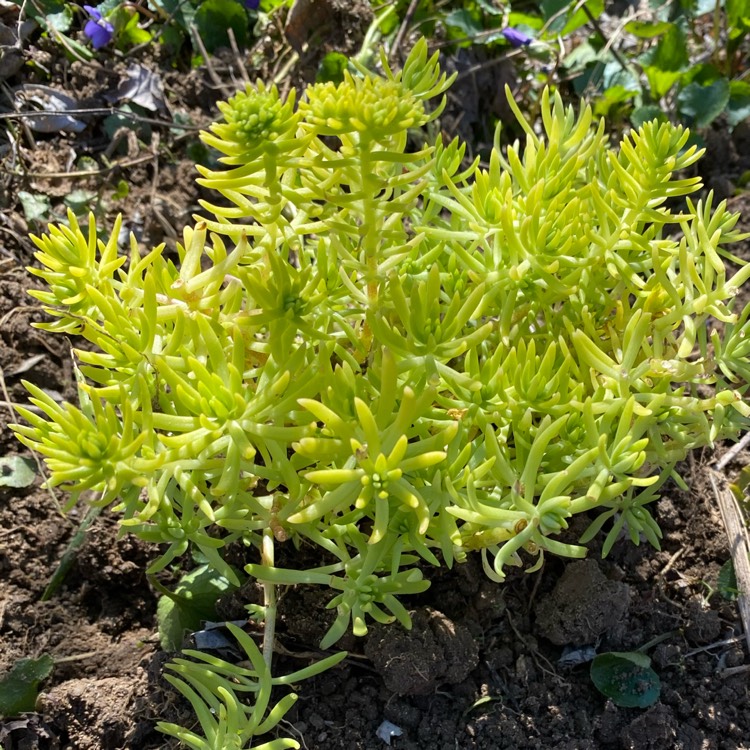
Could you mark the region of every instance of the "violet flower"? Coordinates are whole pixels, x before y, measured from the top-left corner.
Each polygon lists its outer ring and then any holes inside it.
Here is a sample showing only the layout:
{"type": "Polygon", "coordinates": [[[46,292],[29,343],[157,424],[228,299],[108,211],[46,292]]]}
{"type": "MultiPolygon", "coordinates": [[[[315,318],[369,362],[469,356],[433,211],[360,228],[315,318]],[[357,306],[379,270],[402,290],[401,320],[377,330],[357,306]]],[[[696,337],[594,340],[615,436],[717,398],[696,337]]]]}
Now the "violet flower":
{"type": "Polygon", "coordinates": [[[84,33],[91,41],[94,49],[99,49],[107,45],[112,39],[114,32],[114,28],[111,23],[105,20],[99,10],[95,7],[84,5],[84,9],[90,17],[84,28],[84,33]]]}
{"type": "Polygon", "coordinates": [[[249,10],[257,10],[260,4],[260,0],[244,0],[244,6],[249,10]]]}
{"type": "Polygon", "coordinates": [[[502,30],[502,33],[505,38],[513,47],[517,48],[528,45],[533,41],[533,38],[523,32],[511,27],[509,27],[502,30]]]}

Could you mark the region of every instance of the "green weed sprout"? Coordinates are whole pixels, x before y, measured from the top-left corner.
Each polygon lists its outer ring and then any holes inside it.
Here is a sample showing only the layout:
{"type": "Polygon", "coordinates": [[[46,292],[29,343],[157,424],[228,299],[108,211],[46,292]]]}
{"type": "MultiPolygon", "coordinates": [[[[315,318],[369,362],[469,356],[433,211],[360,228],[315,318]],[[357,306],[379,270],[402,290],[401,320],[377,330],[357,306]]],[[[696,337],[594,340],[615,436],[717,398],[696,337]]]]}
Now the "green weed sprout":
{"type": "MultiPolygon", "coordinates": [[[[21,441],[46,457],[52,479],[75,499],[84,490],[96,490],[100,506],[115,503],[125,529],[162,547],[151,573],[192,549],[200,551],[217,572],[237,584],[240,576],[222,557],[227,544],[239,542],[259,550],[260,560],[245,569],[266,587],[264,663],[270,673],[277,586],[308,584],[329,588],[336,617],[321,645],[331,647],[346,630],[365,635],[368,621],[411,623],[402,596],[426,590],[423,566],[460,563],[472,549],[480,552],[486,574],[502,582],[508,564],[539,568],[546,552],[576,558],[586,555],[585,542],[605,530],[605,554],[624,529],[636,545],[643,537],[658,548],[661,533],[648,508],[686,453],[747,428],[748,310],[734,310],[734,299],[750,272],[726,247],[739,238],[725,204],[688,198],[700,188],[699,178],[677,176],[701,156],[681,127],[651,122],[625,136],[615,150],[587,107],[577,114],[547,90],[541,100],[543,133],[537,133],[507,95],[526,137],[501,151],[499,137],[486,165],[465,164],[465,147],[457,140],[412,148],[409,133],[437,116],[424,105],[450,85],[421,40],[397,74],[383,60],[383,77],[364,71],[284,97],[273,87],[249,86],[221,106],[223,117],[202,139],[222,153],[223,169],[200,168],[200,183],[222,195],[185,233],[175,262],[158,247],[143,254],[133,239],[125,255],[118,246],[119,219],[107,241],[100,240],[92,216],[86,232],[74,219],[35,239],[40,267],[32,270],[48,287],[35,295],[55,319],[41,328],[83,336],[92,345],[76,351],[82,375],[82,406],[58,404],[36,386],[28,386],[38,411],[20,410],[28,424],[14,426],[21,441]],[[277,547],[319,547],[321,564],[312,570],[275,565],[277,547]],[[596,516],[579,544],[558,538],[573,515],[591,511],[596,516]]],[[[229,689],[218,690],[226,667],[203,659],[217,680],[186,680],[216,715],[200,711],[204,733],[215,738],[249,720],[255,732],[268,725],[236,706],[229,689]]]]}

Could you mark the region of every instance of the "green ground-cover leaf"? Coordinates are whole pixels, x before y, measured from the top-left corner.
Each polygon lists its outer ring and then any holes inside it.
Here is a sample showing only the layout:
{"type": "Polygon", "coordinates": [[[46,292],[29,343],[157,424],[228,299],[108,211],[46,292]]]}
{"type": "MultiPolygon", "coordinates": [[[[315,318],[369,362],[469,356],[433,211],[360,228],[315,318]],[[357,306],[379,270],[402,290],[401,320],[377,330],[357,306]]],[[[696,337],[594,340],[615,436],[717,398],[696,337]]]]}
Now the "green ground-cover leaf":
{"type": "Polygon", "coordinates": [[[730,87],[729,82],[726,78],[722,78],[709,85],[702,85],[698,83],[691,83],[682,89],[677,97],[678,111],[682,114],[692,119],[694,126],[702,128],[706,127],[723,112],[729,102],[730,94],[730,87]]]}
{"type": "Polygon", "coordinates": [[[730,39],[733,40],[742,37],[750,28],[750,0],[726,0],[725,6],[730,39]]]}
{"type": "Polygon", "coordinates": [[[73,19],[73,14],[70,6],[66,5],[58,12],[52,13],[45,15],[45,20],[48,28],[61,32],[67,32],[71,27],[73,19]]]}
{"type": "Polygon", "coordinates": [[[10,456],[0,457],[0,486],[19,488],[26,487],[32,484],[36,476],[36,465],[32,460],[16,455],[10,456]]]}
{"type": "Polygon", "coordinates": [[[157,618],[161,647],[167,651],[176,651],[181,647],[184,631],[198,629],[202,620],[212,619],[215,614],[215,605],[218,598],[232,588],[228,580],[206,565],[201,565],[181,578],[180,582],[173,593],[160,597],[157,609],[157,618]]]}
{"type": "Polygon", "coordinates": [[[651,89],[652,97],[658,99],[665,95],[669,90],[679,79],[683,70],[689,66],[690,62],[685,32],[681,25],[672,23],[670,29],[665,32],[657,45],[642,55],[639,60],[643,66],[651,89]]]}
{"type": "Polygon", "coordinates": [[[566,0],[543,0],[541,7],[545,22],[554,18],[547,30],[548,34],[554,36],[568,36],[591,21],[591,18],[597,19],[604,10],[604,0],[589,0],[584,4],[589,13],[586,13],[583,8],[566,0]]]}
{"type": "Polygon", "coordinates": [[[0,716],[9,717],[25,712],[34,711],[38,690],[39,683],[50,675],[54,666],[54,662],[51,656],[45,654],[36,659],[27,658],[16,661],[8,673],[0,679],[0,716]]]}
{"type": "Polygon", "coordinates": [[[76,189],[67,194],[64,199],[65,205],[72,210],[76,215],[81,216],[86,214],[96,202],[97,196],[96,192],[83,189],[76,189]]]}
{"type": "Polygon", "coordinates": [[[514,28],[520,28],[522,31],[524,27],[528,27],[529,29],[538,30],[542,28],[544,24],[543,19],[539,16],[516,11],[509,13],[508,20],[508,26],[514,28]]]}
{"type": "Polygon", "coordinates": [[[330,81],[337,84],[344,80],[344,72],[347,68],[349,61],[347,56],[339,52],[334,51],[326,54],[320,63],[316,76],[316,81],[321,82],[330,81]]]}
{"type": "Polygon", "coordinates": [[[30,222],[37,222],[49,220],[51,217],[51,204],[49,198],[43,194],[32,193],[25,191],[19,191],[18,196],[26,219],[30,222]]]}
{"type": "Polygon", "coordinates": [[[661,122],[667,122],[668,118],[665,112],[657,105],[645,105],[635,109],[631,115],[631,122],[634,127],[639,128],[645,123],[655,119],[661,122]]]}
{"type": "Polygon", "coordinates": [[[118,49],[125,50],[129,49],[134,46],[148,42],[152,38],[152,34],[148,31],[140,26],[140,15],[132,8],[119,5],[108,19],[114,26],[118,49]]]}
{"type": "Polygon", "coordinates": [[[727,118],[729,125],[733,127],[750,116],[750,83],[738,80],[730,81],[729,96],[729,100],[726,107],[727,113],[727,118]]]}
{"type": "Polygon", "coordinates": [[[445,16],[444,20],[447,26],[458,31],[463,37],[471,37],[480,33],[484,30],[480,20],[466,9],[459,10],[455,10],[445,16]]]}
{"type": "Polygon", "coordinates": [[[198,9],[194,17],[195,24],[208,52],[212,53],[220,47],[229,47],[230,45],[227,29],[231,27],[237,44],[243,48],[248,42],[248,20],[247,13],[242,5],[234,0],[205,0],[198,9]]]}
{"type": "Polygon", "coordinates": [[[673,26],[669,22],[663,21],[652,22],[648,21],[632,21],[625,25],[625,30],[630,33],[639,38],[646,39],[654,38],[660,36],[668,31],[673,26]]]}
{"type": "Polygon", "coordinates": [[[590,675],[595,687],[618,706],[634,708],[645,708],[654,704],[659,698],[661,686],[659,677],[650,665],[651,661],[646,655],[639,652],[610,652],[597,655],[592,661],[590,675]]]}

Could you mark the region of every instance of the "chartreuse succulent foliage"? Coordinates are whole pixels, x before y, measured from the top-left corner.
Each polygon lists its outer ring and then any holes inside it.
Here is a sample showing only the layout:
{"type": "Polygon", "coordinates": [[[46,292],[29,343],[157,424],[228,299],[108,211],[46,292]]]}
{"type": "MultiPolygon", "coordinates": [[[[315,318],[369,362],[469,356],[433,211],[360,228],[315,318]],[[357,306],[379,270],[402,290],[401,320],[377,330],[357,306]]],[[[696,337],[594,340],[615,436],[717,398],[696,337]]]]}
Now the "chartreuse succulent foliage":
{"type": "MultiPolygon", "coordinates": [[[[541,102],[543,132],[537,133],[508,98],[526,135],[525,144],[495,145],[486,167],[465,162],[465,146],[457,140],[414,147],[408,133],[436,117],[425,105],[450,85],[421,40],[397,74],[383,62],[384,77],[361,70],[340,82],[311,85],[299,100],[258,83],[220,105],[223,117],[202,139],[223,153],[223,170],[200,169],[200,183],[226,200],[203,204],[206,216],[186,230],[175,261],[159,246],[143,254],[132,239],[129,254],[119,249],[120,224],[102,241],[91,217],[86,232],[74,220],[35,240],[45,291],[33,292],[55,319],[45,329],[83,336],[92,346],[76,351],[82,375],[82,406],[59,404],[29,383],[36,410],[21,410],[28,424],[15,427],[21,441],[46,457],[53,484],[77,494],[95,489],[100,505],[115,503],[126,529],[163,547],[152,573],[192,549],[201,551],[217,572],[238,583],[238,574],[221,556],[228,543],[241,542],[261,552],[245,570],[267,587],[266,628],[273,627],[275,585],[314,584],[328,588],[336,618],[321,645],[328,649],[349,629],[362,636],[370,621],[411,623],[402,596],[425,591],[424,565],[454,565],[476,549],[490,578],[501,582],[509,564],[538,568],[546,552],[582,558],[585,547],[557,539],[575,513],[595,513],[582,544],[604,529],[606,553],[622,530],[659,546],[660,531],[648,508],[687,451],[736,434],[750,422],[744,395],[750,370],[749,309],[735,310],[734,299],[750,272],[726,247],[739,238],[725,205],[686,197],[700,188],[699,178],[676,174],[700,158],[683,128],[649,122],[613,148],[587,107],[578,114],[547,91],[541,102]],[[275,548],[320,547],[320,568],[276,567],[275,548]]],[[[205,739],[180,730],[191,748],[244,747],[276,722],[265,717],[271,683],[269,657],[262,664],[250,639],[237,632],[253,667],[236,671],[218,660],[178,661],[173,679],[196,704],[205,739]]],[[[274,740],[266,748],[295,746],[293,740],[274,740]]],[[[268,716],[277,721],[286,706],[284,699],[268,716]]]]}

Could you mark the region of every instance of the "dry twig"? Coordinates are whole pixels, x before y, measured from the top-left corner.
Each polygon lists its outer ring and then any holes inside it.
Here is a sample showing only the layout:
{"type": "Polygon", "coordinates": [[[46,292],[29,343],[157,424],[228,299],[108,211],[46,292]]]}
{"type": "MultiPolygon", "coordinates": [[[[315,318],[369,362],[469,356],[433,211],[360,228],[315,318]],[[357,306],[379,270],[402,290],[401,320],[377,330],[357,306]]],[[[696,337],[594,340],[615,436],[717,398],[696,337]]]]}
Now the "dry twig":
{"type": "Polygon", "coordinates": [[[750,537],[739,505],[734,495],[729,488],[726,477],[714,469],[709,468],[709,476],[716,501],[719,507],[728,538],[739,592],[738,597],[738,607],[743,625],[748,651],[750,653],[750,537]]]}

